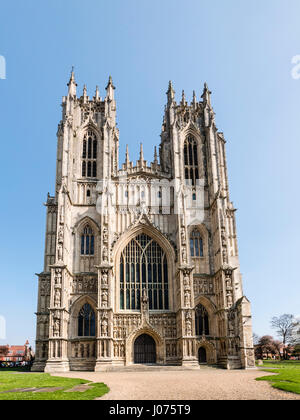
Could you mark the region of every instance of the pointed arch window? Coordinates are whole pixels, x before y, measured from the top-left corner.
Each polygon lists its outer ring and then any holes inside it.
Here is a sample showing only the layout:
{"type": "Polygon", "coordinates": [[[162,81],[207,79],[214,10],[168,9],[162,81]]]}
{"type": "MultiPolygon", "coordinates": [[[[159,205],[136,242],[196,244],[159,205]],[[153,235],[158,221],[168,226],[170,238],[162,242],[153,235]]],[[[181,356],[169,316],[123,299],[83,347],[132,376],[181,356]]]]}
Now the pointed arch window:
{"type": "Polygon", "coordinates": [[[83,140],[82,159],[82,177],[95,178],[97,177],[97,159],[98,145],[97,138],[93,131],[89,130],[85,135],[83,140]]]}
{"type": "Polygon", "coordinates": [[[121,253],[120,262],[120,309],[127,310],[140,310],[141,306],[141,298],[144,288],[147,292],[150,310],[169,310],[168,269],[167,257],[165,253],[158,243],[145,234],[140,234],[129,243],[121,253]]]}
{"type": "Polygon", "coordinates": [[[92,256],[94,255],[95,245],[95,238],[93,230],[89,225],[86,225],[81,236],[81,255],[88,255],[92,256]]]}
{"type": "Polygon", "coordinates": [[[203,245],[203,241],[202,237],[200,233],[197,229],[194,229],[191,234],[190,237],[190,249],[191,257],[203,257],[204,255],[203,245]]]}
{"type": "Polygon", "coordinates": [[[184,144],[184,163],[185,175],[185,179],[190,181],[194,187],[198,183],[195,181],[199,180],[198,154],[198,149],[197,142],[193,136],[188,136],[184,144]]]}
{"type": "Polygon", "coordinates": [[[206,308],[202,305],[201,304],[196,307],[195,314],[196,334],[198,336],[206,335],[207,337],[209,334],[209,316],[206,308]]]}
{"type": "Polygon", "coordinates": [[[95,324],[95,313],[91,306],[87,303],[80,309],[78,316],[78,336],[81,337],[93,337],[96,335],[95,324]]]}

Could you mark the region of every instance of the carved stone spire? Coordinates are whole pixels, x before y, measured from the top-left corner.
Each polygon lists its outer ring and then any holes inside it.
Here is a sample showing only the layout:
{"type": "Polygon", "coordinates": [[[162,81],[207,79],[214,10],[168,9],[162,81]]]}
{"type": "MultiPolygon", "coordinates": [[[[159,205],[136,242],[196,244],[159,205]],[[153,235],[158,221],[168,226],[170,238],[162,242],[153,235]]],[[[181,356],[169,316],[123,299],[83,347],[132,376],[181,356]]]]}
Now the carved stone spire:
{"type": "Polygon", "coordinates": [[[129,155],[128,145],[126,145],[126,152],[125,163],[127,168],[128,168],[130,164],[130,160],[129,155]]]}
{"type": "Polygon", "coordinates": [[[209,106],[210,108],[211,106],[211,98],[210,100],[211,90],[210,92],[207,84],[206,82],[204,85],[204,88],[202,96],[204,104],[209,106]]]}
{"type": "Polygon", "coordinates": [[[182,91],[182,96],[181,105],[184,106],[187,104],[185,96],[185,93],[183,89],[182,91]]]}
{"type": "Polygon", "coordinates": [[[86,84],[84,84],[83,91],[83,99],[84,103],[86,103],[88,98],[87,95],[87,89],[86,84]]]}
{"type": "Polygon", "coordinates": [[[174,102],[175,94],[175,92],[173,88],[172,81],[169,81],[169,85],[167,93],[168,99],[168,105],[169,105],[174,102]]]}
{"type": "Polygon", "coordinates": [[[107,94],[107,98],[111,100],[115,99],[114,98],[114,94],[115,86],[113,84],[112,78],[110,75],[109,78],[108,84],[106,88],[107,94]]]}
{"type": "Polygon", "coordinates": [[[76,96],[76,89],[77,85],[75,80],[74,67],[72,67],[72,69],[70,79],[68,85],[67,83],[68,89],[68,96],[76,96]]]}
{"type": "Polygon", "coordinates": [[[100,99],[99,88],[100,87],[96,86],[95,99],[97,101],[100,99]]]}
{"type": "Polygon", "coordinates": [[[140,161],[143,162],[144,160],[143,145],[141,142],[140,147],[140,161]]]}
{"type": "Polygon", "coordinates": [[[155,145],[154,150],[154,162],[157,166],[158,164],[158,157],[157,152],[157,148],[155,145]]]}
{"type": "Polygon", "coordinates": [[[195,108],[197,103],[196,94],[194,89],[193,91],[193,97],[192,104],[194,107],[195,108]]]}

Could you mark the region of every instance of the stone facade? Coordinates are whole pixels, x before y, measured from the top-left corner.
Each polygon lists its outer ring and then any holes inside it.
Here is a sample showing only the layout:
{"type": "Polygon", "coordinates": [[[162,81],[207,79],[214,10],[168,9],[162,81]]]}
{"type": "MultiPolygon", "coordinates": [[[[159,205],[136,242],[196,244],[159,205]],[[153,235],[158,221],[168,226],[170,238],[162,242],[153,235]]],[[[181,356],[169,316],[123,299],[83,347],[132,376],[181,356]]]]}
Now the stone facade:
{"type": "Polygon", "coordinates": [[[68,95],[62,99],[62,120],[58,127],[56,186],[55,196],[48,196],[44,271],[39,274],[35,371],[104,370],[116,365],[123,366],[135,363],[138,351],[142,361],[147,347],[137,348],[136,340],[144,334],[153,344],[148,356],[157,364],[195,366],[200,362],[231,368],[254,368],[250,302],[243,295],[238,253],[235,220],[235,209],[229,198],[224,135],[217,130],[211,103],[211,93],[205,84],[201,102],[197,101],[194,92],[192,103],[188,103],[183,92],[181,102],[177,104],[171,81],[168,88],[159,155],[155,149],[154,160],[150,165],[144,158],[142,144],[139,159],[135,165],[130,160],[127,147],[125,163],[119,168],[119,134],[116,123],[115,87],[110,77],[106,90],[106,98],[102,99],[97,88],[94,98],[89,98],[85,86],[81,97],[77,97],[75,77],[73,71],[68,86],[68,95]],[[202,197],[202,208],[195,207],[198,195],[202,197]]]}

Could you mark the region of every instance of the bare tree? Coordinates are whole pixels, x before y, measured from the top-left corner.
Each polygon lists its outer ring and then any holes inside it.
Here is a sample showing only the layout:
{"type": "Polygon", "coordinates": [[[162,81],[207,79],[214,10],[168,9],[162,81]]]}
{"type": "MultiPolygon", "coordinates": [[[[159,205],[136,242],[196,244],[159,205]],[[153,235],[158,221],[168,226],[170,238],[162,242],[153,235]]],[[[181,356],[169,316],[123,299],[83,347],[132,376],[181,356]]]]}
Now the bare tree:
{"type": "Polygon", "coordinates": [[[290,343],[292,346],[296,346],[300,347],[300,317],[298,316],[295,320],[293,327],[292,336],[290,343]]]}
{"type": "Polygon", "coordinates": [[[281,353],[282,345],[281,341],[275,340],[273,342],[273,347],[275,351],[278,356],[279,359],[281,359],[281,353]]]}
{"type": "Polygon", "coordinates": [[[253,333],[253,342],[254,346],[255,346],[259,344],[260,336],[254,332],[253,333]]]}
{"type": "Polygon", "coordinates": [[[276,330],[277,335],[281,338],[283,345],[284,359],[288,358],[287,357],[287,348],[286,350],[287,344],[291,341],[293,337],[293,333],[295,326],[295,320],[296,322],[294,315],[290,314],[284,314],[278,317],[273,317],[271,321],[271,327],[276,330]]]}

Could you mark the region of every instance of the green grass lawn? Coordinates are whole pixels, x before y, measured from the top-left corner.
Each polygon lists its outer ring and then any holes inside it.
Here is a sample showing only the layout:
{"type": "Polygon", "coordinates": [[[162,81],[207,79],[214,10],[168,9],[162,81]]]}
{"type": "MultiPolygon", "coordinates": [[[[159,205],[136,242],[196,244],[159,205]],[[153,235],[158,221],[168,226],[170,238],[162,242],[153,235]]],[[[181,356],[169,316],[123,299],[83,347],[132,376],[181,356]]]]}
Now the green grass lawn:
{"type": "Polygon", "coordinates": [[[279,374],[277,375],[266,376],[256,379],[259,381],[263,380],[270,381],[271,385],[275,388],[283,390],[289,392],[300,394],[300,361],[264,361],[262,370],[269,372],[279,374]]]}
{"type": "Polygon", "coordinates": [[[39,374],[33,373],[20,373],[17,371],[8,370],[4,371],[1,368],[0,373],[0,400],[93,400],[98,397],[100,397],[107,393],[109,389],[104,383],[94,383],[81,379],[56,377],[43,373],[39,374]],[[27,388],[63,388],[63,389],[50,392],[13,392],[7,393],[5,392],[17,389],[25,389],[27,388]],[[83,392],[64,392],[66,391],[87,383],[89,388],[83,392]]]}

